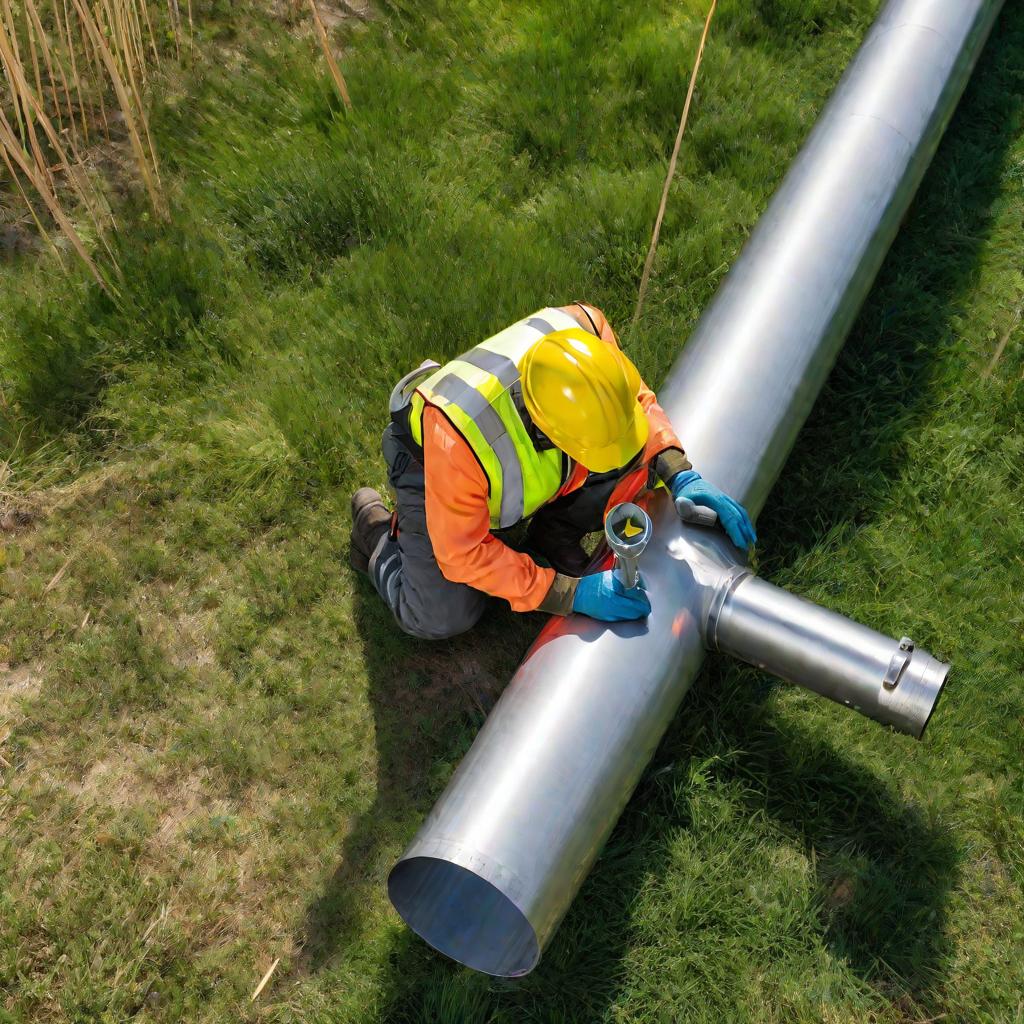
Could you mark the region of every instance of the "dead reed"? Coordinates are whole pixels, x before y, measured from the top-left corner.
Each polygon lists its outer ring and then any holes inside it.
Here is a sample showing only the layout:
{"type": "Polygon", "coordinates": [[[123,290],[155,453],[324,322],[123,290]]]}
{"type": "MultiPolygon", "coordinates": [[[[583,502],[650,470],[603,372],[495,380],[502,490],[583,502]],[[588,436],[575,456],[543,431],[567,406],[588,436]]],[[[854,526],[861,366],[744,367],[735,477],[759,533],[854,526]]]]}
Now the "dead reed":
{"type": "MultiPolygon", "coordinates": [[[[166,5],[138,0],[0,0],[0,154],[12,189],[26,207],[42,239],[59,251],[46,224],[57,228],[103,287],[114,291],[110,271],[117,272],[109,237],[115,226],[112,211],[98,183],[94,165],[103,148],[127,136],[136,170],[155,216],[166,216],[158,160],[149,129],[147,101],[151,77],[160,66],[163,32],[172,39],[175,58],[181,54],[184,29],[179,0],[167,0],[166,5]]],[[[191,37],[192,13],[190,0],[187,5],[188,32],[191,37]]]]}
{"type": "Polygon", "coordinates": [[[352,110],[352,103],[348,92],[347,85],[331,48],[327,32],[315,0],[309,0],[309,4],[313,18],[318,38],[334,83],[347,110],[352,110]]]}

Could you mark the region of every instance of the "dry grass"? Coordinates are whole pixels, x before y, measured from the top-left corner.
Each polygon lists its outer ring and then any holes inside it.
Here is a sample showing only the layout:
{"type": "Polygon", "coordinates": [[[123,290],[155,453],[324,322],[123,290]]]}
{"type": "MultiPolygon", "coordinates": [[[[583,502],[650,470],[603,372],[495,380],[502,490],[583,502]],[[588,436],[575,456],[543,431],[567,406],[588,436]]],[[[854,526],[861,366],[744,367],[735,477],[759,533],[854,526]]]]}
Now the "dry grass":
{"type": "MultiPolygon", "coordinates": [[[[88,146],[111,139],[111,124],[121,121],[130,143],[136,171],[144,187],[154,215],[166,217],[157,156],[149,128],[147,105],[152,76],[162,63],[157,26],[165,23],[174,41],[175,54],[180,56],[183,31],[181,11],[177,0],[168,0],[167,11],[138,0],[25,0],[16,7],[8,0],[0,0],[0,64],[6,89],[0,100],[0,151],[14,191],[31,216],[42,239],[61,254],[49,230],[56,227],[104,289],[115,291],[110,272],[119,273],[108,238],[115,227],[112,211],[88,166],[88,146]],[[97,260],[93,238],[103,257],[97,260]]],[[[187,14],[191,36],[191,3],[187,14]]]]}
{"type": "Polygon", "coordinates": [[[349,110],[353,109],[348,90],[347,85],[334,56],[323,20],[317,6],[316,0],[308,0],[320,44],[330,71],[332,78],[345,106],[349,110]]]}
{"type": "Polygon", "coordinates": [[[0,734],[5,740],[12,720],[20,717],[19,705],[23,701],[30,700],[38,694],[42,681],[38,664],[24,664],[12,669],[6,661],[0,661],[0,730],[0,734]]]}
{"type": "MultiPolygon", "coordinates": [[[[0,791],[0,846],[12,859],[6,864],[9,894],[27,909],[39,903],[25,880],[48,872],[46,906],[74,906],[81,898],[81,873],[94,871],[100,886],[111,882],[127,854],[133,860],[128,872],[139,886],[138,898],[118,908],[87,956],[97,987],[116,993],[119,1019],[131,1017],[140,1000],[172,1018],[176,1011],[148,993],[157,990],[148,967],[173,947],[187,961],[229,965],[234,983],[250,995],[275,958],[290,963],[298,956],[299,938],[287,907],[276,897],[283,871],[270,838],[293,813],[288,792],[268,781],[241,781],[192,756],[193,736],[218,734],[224,722],[205,692],[231,683],[213,650],[215,614],[189,606],[190,593],[158,579],[143,579],[115,595],[83,601],[75,560],[60,587],[47,591],[44,585],[33,599],[44,618],[66,622],[83,651],[106,643],[109,614],[128,615],[144,645],[160,655],[175,682],[159,715],[126,708],[87,741],[39,710],[39,701],[58,697],[63,669],[54,658],[9,666],[0,649],[0,778],[18,783],[0,791]],[[24,841],[22,812],[38,799],[46,808],[33,827],[61,837],[69,853],[50,866],[40,851],[24,841]],[[271,952],[265,960],[244,955],[257,941],[271,952]],[[87,604],[93,613],[82,621],[87,604]]],[[[24,569],[54,555],[64,561],[72,548],[116,572],[124,565],[127,546],[142,524],[121,512],[131,492],[107,479],[105,486],[39,494],[39,505],[62,510],[19,537],[24,569]]],[[[66,947],[29,924],[19,953],[27,970],[43,969],[66,947]]],[[[324,866],[315,852],[294,853],[289,866],[308,888],[324,866]]],[[[57,992],[38,1001],[34,1020],[66,1020],[57,992]]]]}

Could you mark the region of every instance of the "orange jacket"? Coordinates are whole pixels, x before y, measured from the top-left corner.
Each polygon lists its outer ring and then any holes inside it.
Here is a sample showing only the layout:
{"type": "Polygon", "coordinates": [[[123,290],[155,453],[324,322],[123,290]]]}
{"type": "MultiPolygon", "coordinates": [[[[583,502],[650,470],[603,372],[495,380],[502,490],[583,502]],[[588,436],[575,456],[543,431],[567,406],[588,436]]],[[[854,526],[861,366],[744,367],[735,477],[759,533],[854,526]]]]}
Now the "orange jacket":
{"type": "MultiPolygon", "coordinates": [[[[508,600],[514,611],[532,611],[540,605],[555,579],[555,570],[538,565],[529,555],[513,550],[491,533],[488,506],[488,483],[485,473],[465,441],[439,409],[428,405],[423,413],[423,449],[426,523],[438,564],[447,580],[464,583],[484,592],[508,600]]],[[[646,483],[650,461],[667,448],[683,449],[654,393],[643,383],[637,398],[647,414],[650,429],[642,464],[619,482],[609,501],[609,506],[633,498],[646,483]]],[[[586,307],[594,321],[593,327],[579,305],[562,307],[585,328],[618,348],[618,340],[603,313],[594,307],[586,307]]],[[[555,497],[560,497],[581,487],[589,474],[585,467],[573,463],[567,480],[555,497]]]]}

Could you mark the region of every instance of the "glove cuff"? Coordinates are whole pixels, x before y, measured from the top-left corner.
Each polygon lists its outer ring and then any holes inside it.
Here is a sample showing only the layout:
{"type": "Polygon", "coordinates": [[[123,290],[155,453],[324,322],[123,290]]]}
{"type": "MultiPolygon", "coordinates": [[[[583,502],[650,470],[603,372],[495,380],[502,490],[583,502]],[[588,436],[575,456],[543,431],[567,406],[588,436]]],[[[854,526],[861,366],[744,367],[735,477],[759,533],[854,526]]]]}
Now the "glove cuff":
{"type": "Polygon", "coordinates": [[[667,485],[674,493],[693,482],[702,479],[701,474],[691,468],[679,473],[675,474],[670,481],[667,481],[667,485]]]}
{"type": "MultiPolygon", "coordinates": [[[[692,465],[684,452],[678,448],[668,448],[661,451],[654,459],[652,463],[652,468],[655,476],[668,486],[670,480],[680,472],[692,469],[692,465]]],[[[650,486],[654,486],[652,481],[650,486]]]]}
{"type": "Polygon", "coordinates": [[[579,579],[562,574],[556,573],[552,584],[537,610],[545,613],[565,616],[572,612],[574,600],[579,579]]]}

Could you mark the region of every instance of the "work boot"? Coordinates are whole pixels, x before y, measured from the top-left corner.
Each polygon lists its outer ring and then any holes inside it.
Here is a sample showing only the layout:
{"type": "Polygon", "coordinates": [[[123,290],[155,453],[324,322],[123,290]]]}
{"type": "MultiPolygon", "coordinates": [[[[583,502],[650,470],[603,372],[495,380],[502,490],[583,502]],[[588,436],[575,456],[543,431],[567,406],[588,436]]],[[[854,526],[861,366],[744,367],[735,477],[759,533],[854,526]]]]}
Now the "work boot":
{"type": "Polygon", "coordinates": [[[351,500],[352,529],[351,534],[350,565],[359,572],[367,573],[369,568],[369,560],[381,539],[390,530],[392,517],[379,492],[372,488],[364,487],[354,493],[351,500]]]}
{"type": "Polygon", "coordinates": [[[593,557],[582,546],[582,537],[578,535],[571,535],[556,528],[546,527],[535,522],[528,529],[525,540],[528,551],[543,558],[558,572],[568,576],[580,577],[584,575],[593,557]]]}

